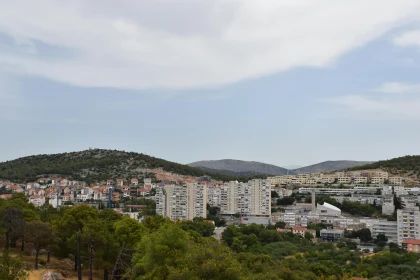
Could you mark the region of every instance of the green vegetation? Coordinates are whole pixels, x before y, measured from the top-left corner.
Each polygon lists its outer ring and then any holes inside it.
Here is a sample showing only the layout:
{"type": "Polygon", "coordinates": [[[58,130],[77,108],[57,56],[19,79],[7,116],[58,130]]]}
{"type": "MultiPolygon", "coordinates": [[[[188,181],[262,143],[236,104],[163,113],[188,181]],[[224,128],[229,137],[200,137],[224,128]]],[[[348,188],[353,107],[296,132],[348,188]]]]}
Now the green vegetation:
{"type": "MultiPolygon", "coordinates": [[[[250,225],[228,226],[222,234],[222,241],[213,238],[214,224],[196,217],[193,221],[183,221],[173,222],[160,216],[147,217],[140,223],[133,219],[119,215],[112,208],[99,211],[84,204],[56,209],[46,206],[37,208],[27,202],[23,195],[15,195],[8,201],[0,200],[0,233],[5,241],[0,260],[0,279],[26,279],[27,275],[23,269],[26,265],[21,258],[9,255],[10,248],[16,248],[24,254],[29,250],[28,245],[38,251],[42,249],[57,258],[70,258],[74,264],[74,268],[78,273],[78,278],[82,279],[82,272],[91,274],[93,270],[100,271],[102,279],[121,278],[134,280],[147,279],[230,279],[234,280],[281,279],[295,280],[348,279],[355,277],[365,277],[375,279],[416,279],[420,270],[418,262],[420,255],[405,252],[394,244],[389,245],[391,251],[384,251],[383,245],[387,242],[381,235],[374,238],[380,252],[374,255],[366,255],[356,250],[356,244],[349,239],[342,239],[335,243],[313,243],[310,234],[303,236],[280,232],[274,229],[285,224],[279,223],[275,226],[250,225]]],[[[360,231],[359,236],[371,234],[370,232],[360,231]]],[[[218,209],[211,209],[212,214],[217,214],[218,209]]],[[[42,258],[42,263],[48,263],[49,259],[42,258]]],[[[37,269],[38,258],[32,266],[37,269]]],[[[310,225],[315,228],[322,225],[310,225]]]]}
{"type": "Polygon", "coordinates": [[[206,172],[189,166],[168,161],[143,154],[113,150],[94,149],[85,151],[47,155],[40,155],[25,157],[10,161],[0,163],[0,178],[18,182],[23,182],[36,181],[37,177],[48,175],[56,175],[68,177],[72,179],[86,181],[87,183],[101,181],[111,178],[135,178],[154,177],[153,173],[145,173],[143,169],[161,168],[166,171],[182,175],[196,176],[196,177],[208,175],[217,180],[229,181],[230,180],[238,180],[245,181],[252,178],[262,178],[265,176],[249,176],[247,177],[235,176],[206,172]]]}
{"type": "Polygon", "coordinates": [[[393,159],[374,162],[374,163],[364,165],[351,168],[348,170],[359,170],[376,169],[381,168],[389,171],[393,173],[412,171],[417,172],[415,173],[420,174],[420,156],[406,156],[402,157],[394,158],[393,159]]]}

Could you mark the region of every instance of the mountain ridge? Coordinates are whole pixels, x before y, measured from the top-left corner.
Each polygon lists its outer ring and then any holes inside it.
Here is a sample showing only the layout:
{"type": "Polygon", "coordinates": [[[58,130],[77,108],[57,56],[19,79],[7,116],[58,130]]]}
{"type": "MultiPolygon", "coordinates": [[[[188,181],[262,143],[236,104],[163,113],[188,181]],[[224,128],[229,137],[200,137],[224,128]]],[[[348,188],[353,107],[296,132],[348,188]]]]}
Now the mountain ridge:
{"type": "Polygon", "coordinates": [[[231,159],[224,159],[220,160],[207,160],[199,161],[188,164],[189,166],[197,168],[203,168],[215,170],[222,170],[229,171],[237,173],[243,172],[247,172],[252,174],[279,175],[284,175],[288,173],[288,170],[284,168],[270,164],[260,162],[252,161],[247,161],[231,159]]]}
{"type": "Polygon", "coordinates": [[[260,174],[278,176],[278,175],[312,173],[329,172],[349,169],[358,166],[373,163],[370,161],[338,160],[334,161],[330,160],[294,169],[288,169],[274,165],[255,161],[247,161],[231,159],[223,159],[221,160],[208,160],[196,161],[187,165],[198,168],[202,170],[209,170],[223,172],[234,172],[232,174],[238,174],[243,173],[257,175],[255,174],[260,174]]]}

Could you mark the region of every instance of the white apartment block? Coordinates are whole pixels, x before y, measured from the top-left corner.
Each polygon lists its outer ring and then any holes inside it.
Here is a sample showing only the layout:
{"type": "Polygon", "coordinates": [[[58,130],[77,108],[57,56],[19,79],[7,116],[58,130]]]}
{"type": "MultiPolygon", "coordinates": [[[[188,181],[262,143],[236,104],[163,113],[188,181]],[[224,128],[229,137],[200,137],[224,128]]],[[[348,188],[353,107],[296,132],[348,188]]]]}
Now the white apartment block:
{"type": "Polygon", "coordinates": [[[198,217],[207,218],[207,186],[204,184],[190,183],[186,185],[187,189],[187,219],[191,221],[194,217],[198,217]]]}
{"type": "Polygon", "coordinates": [[[156,190],[156,194],[155,198],[156,204],[156,213],[175,221],[178,220],[191,220],[196,217],[200,217],[207,218],[207,187],[203,184],[191,183],[186,185],[167,185],[163,188],[159,186],[156,190]]]}
{"type": "Polygon", "coordinates": [[[215,207],[220,207],[221,203],[221,188],[219,187],[208,187],[207,190],[207,202],[210,206],[215,207]]]}
{"type": "Polygon", "coordinates": [[[156,191],[154,198],[156,205],[156,214],[166,217],[166,193],[164,187],[158,187],[157,186],[156,191]]]}
{"type": "Polygon", "coordinates": [[[416,208],[398,209],[397,211],[398,233],[398,243],[400,246],[405,239],[420,239],[420,226],[419,228],[420,220],[420,212],[418,207],[414,207],[416,208]]]}
{"type": "Polygon", "coordinates": [[[255,179],[245,183],[240,183],[236,181],[226,182],[221,188],[221,214],[234,214],[239,213],[243,215],[260,216],[271,216],[271,182],[268,180],[255,179]]]}
{"type": "Polygon", "coordinates": [[[383,234],[388,238],[388,242],[398,243],[398,225],[396,221],[391,221],[381,220],[377,223],[373,224],[371,230],[372,234],[372,238],[376,238],[378,234],[383,234]]]}

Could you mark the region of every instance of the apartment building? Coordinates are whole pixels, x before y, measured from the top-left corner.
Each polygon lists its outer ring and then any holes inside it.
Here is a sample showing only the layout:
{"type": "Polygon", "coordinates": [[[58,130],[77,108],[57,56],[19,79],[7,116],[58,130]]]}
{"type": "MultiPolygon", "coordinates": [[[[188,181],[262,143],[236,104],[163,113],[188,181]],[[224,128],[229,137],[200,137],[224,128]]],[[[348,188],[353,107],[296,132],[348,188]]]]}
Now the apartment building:
{"type": "Polygon", "coordinates": [[[350,184],[352,182],[352,178],[350,177],[345,176],[341,176],[337,178],[337,182],[340,184],[350,184]]]}
{"type": "Polygon", "coordinates": [[[205,184],[190,183],[186,185],[166,185],[164,189],[160,187],[156,189],[156,195],[155,199],[156,203],[156,212],[175,221],[176,220],[191,220],[196,217],[200,217],[207,218],[207,188],[205,184]]]}
{"type": "Polygon", "coordinates": [[[160,187],[156,187],[155,199],[156,207],[156,214],[161,215],[165,217],[167,216],[166,211],[166,192],[164,186],[158,186],[160,187]]]}
{"type": "Polygon", "coordinates": [[[271,216],[271,184],[270,180],[254,179],[256,180],[251,180],[245,183],[234,181],[225,183],[221,188],[221,214],[230,215],[238,213],[245,216],[271,216]]]}
{"type": "Polygon", "coordinates": [[[418,207],[412,207],[414,208],[398,209],[397,211],[398,233],[398,244],[402,244],[405,239],[420,239],[420,230],[419,226],[420,222],[420,212],[418,207]]]}
{"type": "Polygon", "coordinates": [[[187,219],[191,220],[195,217],[199,217],[206,218],[207,216],[207,188],[206,184],[189,183],[186,185],[187,189],[187,211],[188,209],[187,215],[187,219]]]}
{"type": "Polygon", "coordinates": [[[371,183],[374,184],[384,184],[385,182],[386,179],[387,181],[387,177],[372,177],[371,179],[371,183]]]}
{"type": "Polygon", "coordinates": [[[389,177],[388,179],[388,183],[391,185],[402,185],[402,177],[389,177]]]}
{"type": "Polygon", "coordinates": [[[214,186],[216,187],[208,187],[207,190],[207,202],[210,206],[215,207],[220,207],[221,201],[221,188],[218,186],[214,186]]]}
{"type": "Polygon", "coordinates": [[[390,195],[384,195],[383,199],[382,208],[382,214],[385,215],[391,215],[395,212],[394,198],[392,194],[390,195]]]}
{"type": "Polygon", "coordinates": [[[383,234],[388,238],[388,242],[398,243],[398,225],[397,221],[393,221],[379,220],[377,223],[373,224],[371,230],[372,234],[372,238],[376,238],[378,234],[383,234]]]}
{"type": "Polygon", "coordinates": [[[368,182],[368,177],[360,176],[358,177],[354,177],[353,179],[353,183],[356,184],[367,184],[368,182]]]}

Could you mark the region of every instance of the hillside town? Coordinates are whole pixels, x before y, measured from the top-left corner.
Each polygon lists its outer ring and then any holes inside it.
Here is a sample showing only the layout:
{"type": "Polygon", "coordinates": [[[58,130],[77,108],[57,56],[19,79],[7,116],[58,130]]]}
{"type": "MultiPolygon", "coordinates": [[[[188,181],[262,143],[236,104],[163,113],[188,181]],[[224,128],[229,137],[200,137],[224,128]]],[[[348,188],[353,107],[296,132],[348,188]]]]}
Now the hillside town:
{"type": "Polygon", "coordinates": [[[22,193],[37,207],[48,205],[55,208],[85,203],[97,208],[112,208],[118,212],[139,220],[144,218],[139,212],[140,205],[126,204],[138,199],[147,199],[155,202],[155,213],[173,220],[192,220],[196,217],[208,218],[209,207],[217,209],[217,217],[228,224],[249,224],[254,223],[266,225],[284,224],[278,231],[289,231],[303,236],[307,231],[315,236],[314,230],[308,227],[318,224],[327,225],[318,235],[323,240],[337,240],[345,236],[345,232],[369,228],[373,237],[383,233],[389,242],[406,246],[412,244],[414,249],[420,238],[420,188],[414,187],[408,178],[393,176],[382,170],[369,170],[371,171],[343,172],[276,176],[265,179],[254,179],[247,182],[232,181],[228,182],[215,181],[208,177],[195,178],[191,177],[165,174],[158,175],[159,180],[150,178],[117,178],[91,184],[60,177],[50,177],[38,178],[37,181],[18,184],[5,180],[0,182],[1,199],[10,199],[14,193],[22,193]],[[341,204],[346,202],[372,206],[381,211],[377,216],[366,216],[348,213],[328,202],[317,203],[319,197],[327,197],[341,204]],[[299,198],[279,208],[279,200],[292,197],[299,198]]]}

